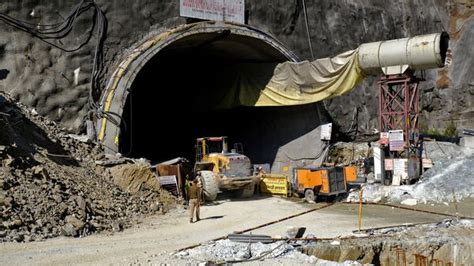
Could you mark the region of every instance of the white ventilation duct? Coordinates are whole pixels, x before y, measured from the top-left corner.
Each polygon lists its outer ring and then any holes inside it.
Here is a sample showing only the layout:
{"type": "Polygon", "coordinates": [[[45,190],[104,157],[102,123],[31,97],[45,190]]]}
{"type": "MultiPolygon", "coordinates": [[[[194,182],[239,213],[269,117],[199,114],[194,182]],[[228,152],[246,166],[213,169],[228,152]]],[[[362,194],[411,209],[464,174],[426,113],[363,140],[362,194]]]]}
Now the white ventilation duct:
{"type": "Polygon", "coordinates": [[[383,74],[387,75],[402,74],[408,69],[415,70],[422,70],[443,67],[445,62],[446,54],[449,42],[449,35],[445,32],[440,33],[423,35],[407,38],[362,44],[359,48],[359,53],[358,57],[360,67],[365,74],[370,75],[376,75],[383,74]]]}

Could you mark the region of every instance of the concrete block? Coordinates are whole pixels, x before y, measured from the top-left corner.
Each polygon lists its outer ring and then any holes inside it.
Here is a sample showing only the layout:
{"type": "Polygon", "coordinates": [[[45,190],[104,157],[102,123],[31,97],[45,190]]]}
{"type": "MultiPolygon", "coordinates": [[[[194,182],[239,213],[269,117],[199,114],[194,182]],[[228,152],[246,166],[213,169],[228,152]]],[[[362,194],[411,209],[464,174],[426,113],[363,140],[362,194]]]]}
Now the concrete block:
{"type": "Polygon", "coordinates": [[[474,148],[474,136],[463,136],[460,140],[460,146],[470,148],[474,148]]]}

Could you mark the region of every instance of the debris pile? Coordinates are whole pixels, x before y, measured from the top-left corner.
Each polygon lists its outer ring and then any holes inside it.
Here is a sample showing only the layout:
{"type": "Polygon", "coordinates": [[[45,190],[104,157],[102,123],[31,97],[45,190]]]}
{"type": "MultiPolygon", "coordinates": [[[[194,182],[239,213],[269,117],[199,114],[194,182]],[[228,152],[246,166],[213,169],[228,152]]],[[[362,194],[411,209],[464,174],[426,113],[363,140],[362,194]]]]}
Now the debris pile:
{"type": "Polygon", "coordinates": [[[161,186],[159,182],[148,166],[143,164],[124,164],[118,165],[110,168],[111,175],[112,173],[114,183],[118,186],[123,190],[130,193],[134,194],[140,191],[144,188],[156,191],[160,191],[161,186]]]}
{"type": "MultiPolygon", "coordinates": [[[[379,184],[368,184],[364,186],[363,199],[366,202],[375,202],[408,203],[410,206],[418,203],[425,203],[441,204],[465,199],[474,197],[474,178],[472,170],[474,166],[474,156],[461,159],[447,160],[437,164],[431,169],[427,171],[417,183],[412,185],[392,186],[386,186],[379,184]]],[[[351,202],[355,202],[359,201],[359,192],[355,191],[350,193],[347,200],[351,202]]]]}
{"type": "MultiPolygon", "coordinates": [[[[434,167],[425,172],[417,183],[412,185],[392,186],[385,186],[378,184],[368,184],[364,186],[363,200],[367,202],[380,202],[405,203],[412,205],[419,203],[424,203],[441,204],[465,199],[474,197],[474,156],[471,149],[461,147],[451,143],[443,143],[429,142],[425,145],[425,149],[434,163],[434,167]]],[[[359,192],[356,191],[349,194],[348,201],[359,201],[359,192]]]]}
{"type": "MultiPolygon", "coordinates": [[[[445,202],[451,202],[455,200],[461,200],[465,198],[474,197],[474,155],[467,158],[447,160],[443,161],[437,164],[431,169],[424,174],[422,179],[418,183],[404,191],[405,187],[399,187],[400,192],[396,194],[407,194],[413,198],[422,202],[434,202],[438,203],[445,202]]],[[[400,198],[402,196],[394,195],[400,198]]]]}
{"type": "Polygon", "coordinates": [[[435,163],[442,162],[448,159],[448,160],[458,158],[463,158],[468,157],[474,155],[474,149],[467,147],[461,146],[454,143],[449,142],[435,141],[424,141],[423,144],[423,150],[425,157],[431,159],[435,163]]]}
{"type": "Polygon", "coordinates": [[[391,265],[402,257],[406,262],[400,264],[409,265],[416,265],[415,261],[415,255],[443,261],[443,265],[447,265],[450,262],[456,265],[471,264],[471,249],[474,244],[470,236],[470,232],[474,229],[472,220],[467,220],[447,219],[437,223],[416,225],[399,226],[376,229],[363,230],[366,234],[345,239],[341,238],[336,241],[328,240],[324,240],[310,243],[302,248],[303,253],[327,260],[338,261],[355,260],[363,264],[387,265],[391,265]]]}
{"type": "Polygon", "coordinates": [[[300,252],[293,246],[283,241],[281,241],[269,244],[255,243],[251,244],[235,242],[227,239],[208,243],[208,244],[192,249],[180,252],[176,256],[181,258],[192,259],[196,261],[210,261],[219,263],[246,262],[264,260],[271,260],[276,263],[289,262],[293,264],[297,263],[306,264],[314,264],[317,260],[317,258],[313,256],[308,256],[300,252]]]}
{"type": "Polygon", "coordinates": [[[191,249],[179,252],[174,256],[188,260],[193,260],[199,262],[228,263],[235,263],[242,262],[249,263],[254,262],[258,265],[273,265],[277,264],[304,265],[345,266],[343,265],[361,265],[359,262],[351,260],[336,262],[315,257],[317,256],[303,254],[301,246],[304,246],[302,242],[294,243],[288,243],[285,241],[280,241],[268,244],[258,243],[254,243],[250,244],[246,243],[236,242],[227,239],[208,243],[204,245],[191,249]]]}
{"type": "Polygon", "coordinates": [[[81,236],[101,231],[119,231],[137,222],[142,216],[158,212],[163,213],[175,203],[175,198],[158,188],[140,187],[132,194],[122,190],[119,186],[115,185],[108,169],[96,164],[94,161],[104,159],[100,147],[69,134],[54,123],[23,107],[4,100],[0,106],[0,185],[2,189],[0,196],[0,242],[9,241],[34,241],[61,235],[72,236],[81,236]]]}

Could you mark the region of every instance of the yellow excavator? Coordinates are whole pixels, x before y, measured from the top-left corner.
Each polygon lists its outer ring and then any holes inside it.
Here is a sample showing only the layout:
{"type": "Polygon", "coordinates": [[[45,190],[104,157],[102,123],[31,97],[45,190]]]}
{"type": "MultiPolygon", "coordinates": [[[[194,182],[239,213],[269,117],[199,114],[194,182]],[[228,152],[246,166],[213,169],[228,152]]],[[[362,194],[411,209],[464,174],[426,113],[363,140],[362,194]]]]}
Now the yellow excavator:
{"type": "Polygon", "coordinates": [[[205,198],[210,201],[215,200],[219,192],[228,191],[234,191],[234,194],[239,197],[251,197],[254,193],[255,187],[260,177],[252,175],[252,165],[250,160],[247,156],[243,155],[243,145],[237,142],[229,153],[228,149],[227,136],[220,137],[205,137],[196,139],[196,160],[194,170],[196,174],[199,172],[204,191],[205,198]]]}

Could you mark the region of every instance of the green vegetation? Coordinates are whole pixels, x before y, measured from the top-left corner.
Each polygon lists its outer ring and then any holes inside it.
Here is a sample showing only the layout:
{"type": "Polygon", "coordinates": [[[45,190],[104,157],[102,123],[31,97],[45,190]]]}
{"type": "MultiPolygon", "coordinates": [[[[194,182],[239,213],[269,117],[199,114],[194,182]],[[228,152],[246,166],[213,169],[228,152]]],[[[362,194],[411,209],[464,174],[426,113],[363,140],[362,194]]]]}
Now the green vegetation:
{"type": "Polygon", "coordinates": [[[453,120],[451,120],[446,127],[444,133],[445,136],[452,137],[456,137],[457,135],[457,129],[455,124],[453,120]]]}
{"type": "Polygon", "coordinates": [[[440,129],[436,128],[429,128],[428,130],[426,126],[420,126],[420,131],[424,134],[426,134],[436,136],[455,137],[457,136],[457,129],[456,125],[452,119],[446,126],[443,132],[440,129]]]}
{"type": "Polygon", "coordinates": [[[426,133],[426,134],[431,135],[440,136],[444,135],[436,128],[431,128],[427,130],[426,133]]]}

